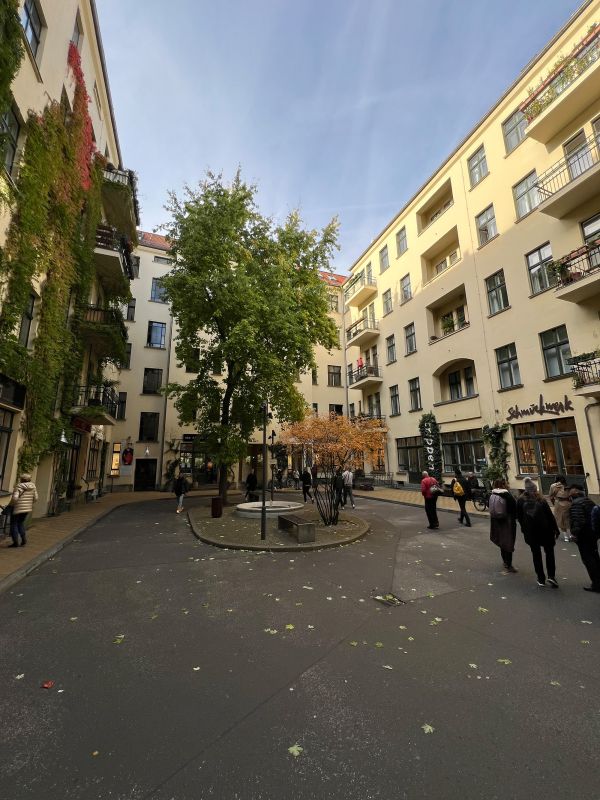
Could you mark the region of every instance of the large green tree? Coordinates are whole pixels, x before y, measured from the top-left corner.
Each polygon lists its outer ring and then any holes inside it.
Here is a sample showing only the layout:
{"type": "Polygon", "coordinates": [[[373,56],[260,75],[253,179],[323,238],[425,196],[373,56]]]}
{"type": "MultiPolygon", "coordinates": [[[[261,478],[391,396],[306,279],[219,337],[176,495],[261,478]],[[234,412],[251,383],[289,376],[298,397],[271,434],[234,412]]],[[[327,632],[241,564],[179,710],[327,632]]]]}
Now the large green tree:
{"type": "Polygon", "coordinates": [[[193,423],[220,467],[219,490],[225,500],[228,468],[246,454],[249,437],[262,420],[261,406],[265,401],[282,422],[302,419],[306,403],[295,385],[299,375],[315,366],[314,349],[319,343],[329,349],[338,348],[337,330],[328,315],[327,289],[319,273],[330,269],[329,263],[337,242],[337,220],[332,220],[320,232],[304,230],[298,212],[292,212],[281,226],[261,215],[256,204],[256,188],[244,182],[238,173],[229,185],[220,176],[209,173],[196,190],[187,186],[181,199],[172,193],[168,207],[172,219],[165,227],[176,265],[163,281],[177,326],[176,353],[179,360],[198,373],[188,384],[169,384],[168,391],[173,397],[182,423],[193,423]]]}

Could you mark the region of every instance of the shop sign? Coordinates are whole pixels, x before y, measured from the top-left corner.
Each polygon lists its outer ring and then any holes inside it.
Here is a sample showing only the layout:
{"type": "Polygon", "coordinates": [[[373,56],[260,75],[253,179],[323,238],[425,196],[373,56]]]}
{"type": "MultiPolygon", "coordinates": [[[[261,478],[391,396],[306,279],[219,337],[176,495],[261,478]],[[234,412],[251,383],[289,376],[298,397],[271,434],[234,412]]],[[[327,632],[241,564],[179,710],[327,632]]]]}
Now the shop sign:
{"type": "Polygon", "coordinates": [[[506,419],[509,422],[513,420],[536,415],[546,415],[559,416],[565,413],[575,411],[572,402],[566,394],[563,401],[551,402],[546,402],[542,394],[540,394],[538,403],[532,403],[527,407],[521,408],[517,405],[509,407],[506,419]]]}
{"type": "Polygon", "coordinates": [[[182,437],[182,441],[185,442],[192,442],[197,438],[198,434],[183,433],[182,437]]]}

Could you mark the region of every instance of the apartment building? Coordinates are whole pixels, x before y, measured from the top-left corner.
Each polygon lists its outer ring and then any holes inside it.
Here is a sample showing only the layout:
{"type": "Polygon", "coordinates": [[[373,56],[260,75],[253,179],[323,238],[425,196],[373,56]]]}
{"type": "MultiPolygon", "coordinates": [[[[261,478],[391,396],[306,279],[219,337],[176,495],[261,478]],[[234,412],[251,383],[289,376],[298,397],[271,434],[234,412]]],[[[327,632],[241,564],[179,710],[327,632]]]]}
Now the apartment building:
{"type": "MultiPolygon", "coordinates": [[[[123,348],[127,333],[115,298],[126,295],[137,270],[133,250],[139,218],[134,175],[123,166],[95,2],[90,0],[21,0],[17,5],[24,54],[11,84],[11,106],[0,110],[0,124],[7,141],[0,178],[4,192],[12,195],[10,205],[0,212],[0,248],[9,250],[17,269],[26,259],[13,243],[30,235],[20,213],[37,175],[51,174],[58,165],[59,172],[51,186],[50,203],[64,202],[64,217],[61,223],[38,232],[33,244],[39,262],[29,274],[5,271],[0,282],[0,318],[11,305],[19,280],[26,283],[20,317],[12,333],[0,342],[0,496],[9,492],[19,476],[19,456],[30,451],[28,462],[40,494],[33,515],[61,512],[103,490],[112,429],[116,421],[118,402],[112,385],[117,377],[116,356],[123,348]],[[50,126],[75,155],[53,150],[37,152],[36,170],[29,160],[39,142],[39,126],[50,126]],[[81,186],[71,189],[68,160],[77,161],[81,186]],[[89,232],[90,254],[82,253],[87,245],[83,223],[98,219],[89,232]],[[42,387],[34,378],[46,369],[53,377],[42,387]],[[61,227],[78,233],[61,241],[61,227]],[[70,138],[80,125],[81,139],[75,142],[70,138]],[[22,226],[14,237],[14,225],[22,226]],[[90,279],[81,278],[87,268],[90,279]]],[[[50,208],[44,219],[57,222],[50,208]]]]}
{"type": "Polygon", "coordinates": [[[344,290],[347,345],[360,348],[358,357],[348,355],[349,413],[368,410],[385,415],[389,431],[387,463],[371,466],[405,483],[416,483],[425,464],[418,423],[423,413],[433,411],[441,428],[444,474],[450,476],[455,468],[480,472],[488,457],[481,428],[507,423],[505,438],[510,448],[510,480],[515,487],[527,475],[537,477],[546,491],[555,473],[565,474],[570,482],[586,483],[591,494],[598,496],[600,443],[600,1],[585,2],[567,24],[532,61],[486,115],[352,265],[344,290]]]}
{"type": "MultiPolygon", "coordinates": [[[[166,398],[162,390],[169,383],[184,384],[194,376],[194,366],[179,364],[175,352],[176,332],[169,305],[165,302],[160,280],[171,268],[167,240],[161,235],[140,231],[138,235],[139,244],[135,252],[139,262],[139,277],[131,287],[135,296],[125,310],[125,324],[128,331],[127,360],[119,375],[117,420],[113,435],[110,487],[115,491],[141,491],[163,486],[175,461],[192,482],[201,483],[217,479],[211,455],[194,426],[181,424],[173,400],[166,398]]],[[[347,413],[347,399],[342,292],[345,276],[321,273],[328,289],[330,313],[340,333],[340,349],[329,352],[318,346],[315,355],[317,366],[312,372],[300,376],[299,387],[310,409],[317,413],[347,413]]],[[[233,478],[242,482],[252,467],[260,474],[262,463],[261,431],[256,431],[248,446],[248,456],[236,466],[233,478]]],[[[269,442],[278,442],[281,425],[275,420],[269,423],[268,435],[276,434],[269,442]]],[[[291,466],[301,466],[297,457],[291,466]]]]}

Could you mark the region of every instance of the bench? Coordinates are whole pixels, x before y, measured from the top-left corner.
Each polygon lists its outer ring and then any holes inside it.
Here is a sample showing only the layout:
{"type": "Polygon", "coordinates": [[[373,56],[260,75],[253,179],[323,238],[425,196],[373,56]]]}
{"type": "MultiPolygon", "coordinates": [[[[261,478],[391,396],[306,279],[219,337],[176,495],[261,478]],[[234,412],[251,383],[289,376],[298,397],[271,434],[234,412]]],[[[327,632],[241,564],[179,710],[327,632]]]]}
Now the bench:
{"type": "Polygon", "coordinates": [[[298,543],[304,543],[315,542],[316,539],[315,526],[314,522],[307,521],[303,516],[292,514],[282,514],[278,516],[278,527],[282,530],[289,530],[296,538],[298,543]]]}

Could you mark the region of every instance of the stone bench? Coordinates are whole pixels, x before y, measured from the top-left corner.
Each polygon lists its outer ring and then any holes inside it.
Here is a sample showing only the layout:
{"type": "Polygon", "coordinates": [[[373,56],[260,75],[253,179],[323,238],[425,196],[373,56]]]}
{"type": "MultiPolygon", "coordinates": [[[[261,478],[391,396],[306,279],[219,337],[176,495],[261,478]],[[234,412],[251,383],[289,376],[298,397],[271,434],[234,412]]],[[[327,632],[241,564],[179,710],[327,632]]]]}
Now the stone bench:
{"type": "Polygon", "coordinates": [[[294,514],[280,514],[278,517],[278,527],[282,530],[289,530],[296,538],[298,543],[305,543],[314,542],[316,538],[315,526],[314,522],[307,521],[304,517],[294,514]]]}

